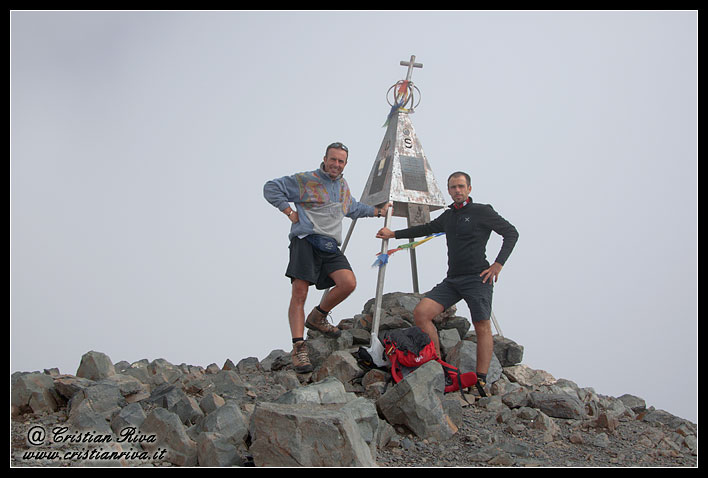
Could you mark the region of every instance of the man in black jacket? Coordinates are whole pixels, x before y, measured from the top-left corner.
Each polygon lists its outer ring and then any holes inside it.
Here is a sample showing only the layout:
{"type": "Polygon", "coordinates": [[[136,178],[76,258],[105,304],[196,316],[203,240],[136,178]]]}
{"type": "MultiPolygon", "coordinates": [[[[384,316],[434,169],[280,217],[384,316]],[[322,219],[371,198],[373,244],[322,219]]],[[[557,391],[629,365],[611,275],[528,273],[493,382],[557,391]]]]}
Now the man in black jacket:
{"type": "Polygon", "coordinates": [[[445,212],[429,223],[395,231],[385,228],[378,231],[376,238],[388,239],[415,238],[442,232],[446,234],[448,253],[448,270],[446,278],[427,293],[414,310],[414,323],[430,336],[439,355],[440,351],[439,338],[432,319],[463,298],[467,303],[477,338],[477,373],[480,385],[484,387],[493,351],[493,341],[490,321],[493,289],[493,282],[497,281],[502,268],[512,251],[518,238],[518,233],[515,227],[498,214],[490,205],[473,203],[469,195],[471,191],[471,180],[466,172],[454,172],[448,179],[448,191],[454,202],[445,212]],[[492,230],[503,237],[502,246],[493,264],[489,264],[486,258],[486,246],[492,230]]]}

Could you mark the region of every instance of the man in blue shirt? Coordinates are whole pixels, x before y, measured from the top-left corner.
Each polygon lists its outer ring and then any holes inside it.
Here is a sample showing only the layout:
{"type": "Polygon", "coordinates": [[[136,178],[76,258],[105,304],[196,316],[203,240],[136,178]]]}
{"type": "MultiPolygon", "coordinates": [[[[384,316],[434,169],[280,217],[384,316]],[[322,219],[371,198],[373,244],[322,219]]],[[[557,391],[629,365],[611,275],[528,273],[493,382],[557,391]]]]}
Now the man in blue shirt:
{"type": "Polygon", "coordinates": [[[348,260],[339,249],[342,242],[342,218],[379,217],[386,214],[389,204],[379,208],[361,203],[355,200],[342,174],[348,160],[348,148],[338,141],[327,146],[326,153],[318,170],[294,174],[269,181],[264,186],[264,198],[288,217],[292,224],[289,235],[290,243],[290,259],[285,275],[291,279],[292,293],[288,313],[293,345],[292,359],[296,371],[303,374],[312,370],[304,338],[304,326],[331,337],[338,337],[342,331],[329,323],[327,317],[330,311],[349,296],[356,287],[356,279],[348,260]],[[304,307],[309,287],[314,284],[318,289],[332,288],[305,319],[304,307]],[[295,210],[290,207],[291,202],[295,204],[295,210]]]}

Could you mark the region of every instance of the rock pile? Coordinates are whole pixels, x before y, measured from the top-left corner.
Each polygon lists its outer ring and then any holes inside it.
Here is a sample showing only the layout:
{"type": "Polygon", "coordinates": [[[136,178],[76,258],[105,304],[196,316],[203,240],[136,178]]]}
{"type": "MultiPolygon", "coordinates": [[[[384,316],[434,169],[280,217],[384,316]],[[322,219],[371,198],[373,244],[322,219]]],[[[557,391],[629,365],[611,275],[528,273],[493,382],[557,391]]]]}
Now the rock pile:
{"type": "MultiPolygon", "coordinates": [[[[609,397],[522,364],[523,347],[506,338],[495,336],[494,355],[488,376],[492,394],[485,398],[457,393],[444,394],[444,375],[438,362],[427,362],[394,386],[387,371],[361,368],[352,352],[369,345],[373,298],[358,316],[340,321],[341,337],[333,339],[309,333],[307,341],[314,372],[300,376],[293,371],[289,351],[275,350],[262,361],[252,357],[210,366],[175,365],[161,359],[114,363],[102,352],[86,352],[75,375],[61,374],[57,369],[11,375],[12,466],[367,466],[697,466],[697,425],[646,405],[641,398],[628,395],[609,397]]],[[[475,371],[476,342],[467,319],[457,316],[454,306],[436,318],[444,359],[464,371],[475,371]]],[[[413,309],[422,296],[416,294],[396,293],[384,295],[380,331],[411,326],[413,309]]]]}

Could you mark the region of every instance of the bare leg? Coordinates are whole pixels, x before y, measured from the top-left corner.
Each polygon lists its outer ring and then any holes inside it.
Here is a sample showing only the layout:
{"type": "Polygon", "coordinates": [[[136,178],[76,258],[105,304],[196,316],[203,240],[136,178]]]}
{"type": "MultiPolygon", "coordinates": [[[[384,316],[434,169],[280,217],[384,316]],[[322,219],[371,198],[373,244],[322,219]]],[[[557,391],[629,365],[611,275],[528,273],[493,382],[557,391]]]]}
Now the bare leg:
{"type": "Polygon", "coordinates": [[[414,317],[415,325],[428,334],[434,344],[437,353],[440,355],[440,349],[439,338],[436,327],[433,322],[434,318],[445,310],[442,305],[428,298],[423,298],[414,309],[414,317]]]}
{"type": "Polygon", "coordinates": [[[356,288],[356,279],[354,273],[350,270],[346,269],[342,269],[332,272],[329,277],[335,282],[335,286],[329,290],[322,299],[320,304],[320,308],[326,311],[330,311],[335,307],[346,299],[356,288]]]}
{"type": "Polygon", "coordinates": [[[476,364],[477,368],[476,372],[486,374],[488,371],[493,351],[493,340],[490,320],[474,321],[473,324],[477,338],[477,351],[476,364]]]}
{"type": "Polygon", "coordinates": [[[304,337],[304,326],[305,318],[304,307],[308,293],[308,289],[310,284],[306,281],[299,279],[295,279],[292,283],[292,292],[291,299],[288,311],[288,315],[292,338],[297,338],[304,337]]]}

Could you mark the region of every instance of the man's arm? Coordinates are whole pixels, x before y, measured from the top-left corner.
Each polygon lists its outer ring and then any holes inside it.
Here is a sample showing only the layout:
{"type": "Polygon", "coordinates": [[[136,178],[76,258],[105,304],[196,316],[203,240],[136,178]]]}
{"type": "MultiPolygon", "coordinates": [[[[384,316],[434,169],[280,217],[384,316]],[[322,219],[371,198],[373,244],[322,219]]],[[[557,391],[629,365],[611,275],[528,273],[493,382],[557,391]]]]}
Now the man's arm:
{"type": "Polygon", "coordinates": [[[446,211],[431,222],[421,225],[412,226],[405,229],[395,231],[385,228],[380,229],[376,235],[377,238],[384,239],[392,239],[413,238],[427,236],[435,233],[444,232],[444,221],[443,217],[448,213],[446,211]]]}
{"type": "Polygon", "coordinates": [[[483,284],[490,280],[497,283],[501,270],[514,248],[519,236],[518,232],[514,226],[501,216],[490,206],[489,207],[485,221],[488,226],[495,232],[503,237],[502,245],[494,263],[488,268],[483,271],[480,275],[483,279],[483,284]]]}
{"type": "Polygon", "coordinates": [[[290,208],[290,202],[295,202],[300,199],[300,189],[294,176],[285,176],[280,178],[274,179],[266,182],[263,188],[264,198],[272,205],[283,212],[290,208]]]}

